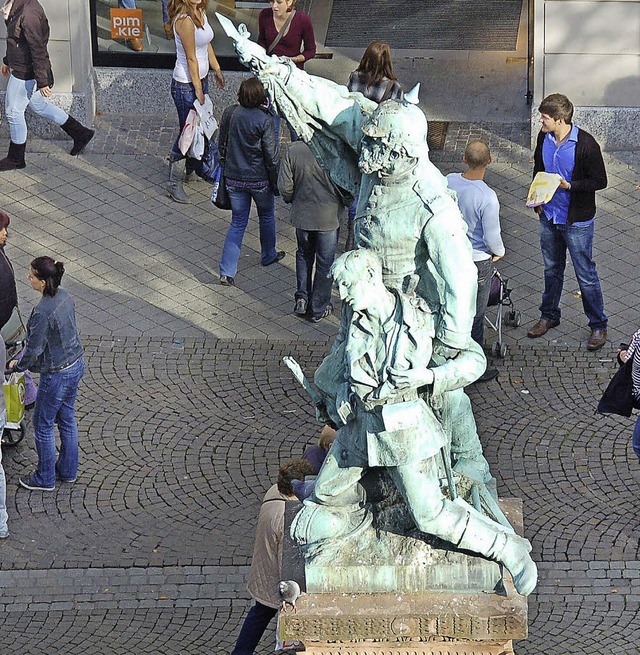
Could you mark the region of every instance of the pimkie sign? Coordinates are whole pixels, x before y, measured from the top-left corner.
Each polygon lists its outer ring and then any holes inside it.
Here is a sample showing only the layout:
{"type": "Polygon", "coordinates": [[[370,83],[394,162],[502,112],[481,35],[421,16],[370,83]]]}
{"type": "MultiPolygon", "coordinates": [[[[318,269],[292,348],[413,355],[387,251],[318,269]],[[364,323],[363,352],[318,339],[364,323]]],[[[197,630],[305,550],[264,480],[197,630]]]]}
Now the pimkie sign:
{"type": "Polygon", "coordinates": [[[128,39],[135,38],[139,39],[143,36],[142,13],[142,9],[122,9],[110,8],[111,28],[111,39],[128,39]]]}

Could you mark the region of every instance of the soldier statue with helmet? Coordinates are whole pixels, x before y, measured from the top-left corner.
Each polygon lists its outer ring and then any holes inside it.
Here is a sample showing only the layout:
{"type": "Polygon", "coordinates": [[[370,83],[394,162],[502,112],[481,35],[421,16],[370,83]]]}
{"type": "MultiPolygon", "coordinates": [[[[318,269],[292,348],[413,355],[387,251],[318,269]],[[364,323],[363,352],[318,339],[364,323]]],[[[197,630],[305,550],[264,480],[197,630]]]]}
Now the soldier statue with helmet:
{"type": "MultiPolygon", "coordinates": [[[[240,59],[261,79],[279,113],[286,116],[299,136],[307,143],[335,183],[358,197],[355,227],[357,247],[375,252],[380,262],[381,284],[396,293],[424,302],[433,314],[434,334],[429,368],[436,369],[470,357],[478,359],[477,377],[487,365],[481,348],[469,338],[475,310],[477,276],[463,219],[445,178],[428,159],[427,120],[417,105],[417,90],[406,95],[404,101],[390,100],[377,104],[330,81],[307,74],[274,57],[270,57],[242,31],[238,32],[228,19],[217,16],[234,43],[240,59]]],[[[452,384],[438,393],[428,392],[427,402],[447,438],[454,470],[488,489],[494,482],[480,445],[469,399],[462,388],[472,380],[461,380],[459,384],[452,384]]],[[[491,518],[477,522],[472,511],[462,510],[453,521],[452,543],[494,558],[519,571],[516,587],[525,595],[535,588],[536,570],[527,549],[507,533],[491,518]],[[496,551],[497,535],[501,535],[501,547],[496,551]]],[[[310,498],[294,527],[293,537],[307,546],[315,539],[332,539],[323,530],[329,525],[335,536],[356,528],[347,520],[342,529],[339,507],[330,519],[319,519],[316,528],[310,510],[320,505],[331,507],[331,494],[323,483],[324,498],[310,498]]],[[[401,397],[406,389],[421,389],[423,371],[409,366],[402,371],[384,366],[378,373],[386,377],[385,384],[401,397]]],[[[339,415],[338,445],[353,428],[353,417],[339,411],[357,401],[352,389],[345,395],[335,398],[336,408],[326,407],[330,416],[339,415]]],[[[344,324],[331,354],[341,353],[348,369],[355,356],[341,339],[346,328],[344,324]]],[[[406,497],[413,514],[421,508],[410,506],[420,494],[408,493],[406,497]]]]}

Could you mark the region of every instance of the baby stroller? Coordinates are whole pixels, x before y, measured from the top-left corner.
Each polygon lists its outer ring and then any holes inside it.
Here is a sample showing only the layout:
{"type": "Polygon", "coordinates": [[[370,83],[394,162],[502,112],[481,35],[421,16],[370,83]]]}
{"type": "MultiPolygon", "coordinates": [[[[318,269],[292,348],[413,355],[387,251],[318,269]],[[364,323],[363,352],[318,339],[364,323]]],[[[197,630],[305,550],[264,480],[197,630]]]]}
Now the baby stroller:
{"type": "MultiPolygon", "coordinates": [[[[9,320],[1,330],[1,334],[5,343],[7,363],[11,360],[16,358],[21,352],[25,345],[26,329],[18,308],[16,306],[9,320]]],[[[25,437],[25,431],[24,410],[20,419],[21,420],[12,422],[7,419],[1,438],[1,442],[2,446],[12,446],[18,444],[25,437]]],[[[24,402],[24,382],[22,385],[22,398],[24,402]]],[[[11,371],[5,371],[5,376],[11,371]]]]}
{"type": "Polygon", "coordinates": [[[506,325],[517,327],[521,324],[521,312],[515,310],[511,296],[512,289],[508,288],[508,281],[494,268],[491,280],[490,293],[488,303],[488,307],[497,307],[495,324],[485,315],[485,319],[490,326],[497,332],[497,338],[493,343],[491,349],[492,355],[502,359],[506,357],[508,350],[506,344],[503,343],[502,329],[503,321],[506,325]],[[508,310],[503,319],[503,309],[508,307],[508,310]]]}

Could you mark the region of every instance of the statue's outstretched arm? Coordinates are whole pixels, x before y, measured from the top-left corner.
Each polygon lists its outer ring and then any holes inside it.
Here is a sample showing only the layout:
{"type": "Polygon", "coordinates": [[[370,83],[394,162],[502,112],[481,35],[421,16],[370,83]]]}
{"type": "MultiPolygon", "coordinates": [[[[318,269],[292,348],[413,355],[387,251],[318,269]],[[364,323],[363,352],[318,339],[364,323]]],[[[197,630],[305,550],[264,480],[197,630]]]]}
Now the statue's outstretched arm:
{"type": "Polygon", "coordinates": [[[251,41],[245,26],[241,24],[237,30],[227,17],[216,14],[224,30],[233,41],[239,58],[262,82],[278,113],[286,118],[302,140],[308,143],[323,169],[327,171],[335,183],[355,195],[358,191],[361,174],[358,169],[358,161],[363,123],[378,105],[358,93],[350,93],[346,87],[320,77],[311,75],[297,68],[291,61],[268,55],[262,47],[251,41]]]}

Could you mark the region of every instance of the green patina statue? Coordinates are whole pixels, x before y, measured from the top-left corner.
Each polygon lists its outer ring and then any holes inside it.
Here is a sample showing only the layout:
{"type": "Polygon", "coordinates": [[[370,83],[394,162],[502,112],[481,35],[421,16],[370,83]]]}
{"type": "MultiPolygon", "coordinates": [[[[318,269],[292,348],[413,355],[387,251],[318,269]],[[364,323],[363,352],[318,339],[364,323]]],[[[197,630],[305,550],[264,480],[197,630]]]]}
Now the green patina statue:
{"type": "MultiPolygon", "coordinates": [[[[493,481],[479,441],[471,407],[463,387],[478,378],[487,365],[481,348],[470,339],[476,293],[476,273],[463,219],[444,177],[428,158],[426,116],[413,102],[389,100],[378,105],[327,80],[309,75],[277,57],[268,57],[261,47],[250,41],[243,25],[238,32],[228,19],[218,15],[240,58],[264,84],[274,105],[311,149],[333,180],[359,198],[355,224],[357,251],[344,256],[334,264],[334,277],[345,303],[340,332],[332,351],[316,372],[312,393],[340,431],[317,481],[316,490],[294,522],[292,535],[310,556],[326,543],[366,529],[369,521],[359,481],[366,467],[386,466],[420,530],[503,563],[513,575],[517,590],[525,596],[535,588],[537,573],[527,541],[515,535],[486,490],[493,481]],[[453,494],[446,498],[440,490],[435,456],[444,448],[446,464],[451,457],[454,470],[475,481],[482,488],[495,520],[481,514],[453,494]]],[[[289,362],[301,381],[302,372],[289,362]]]]}

